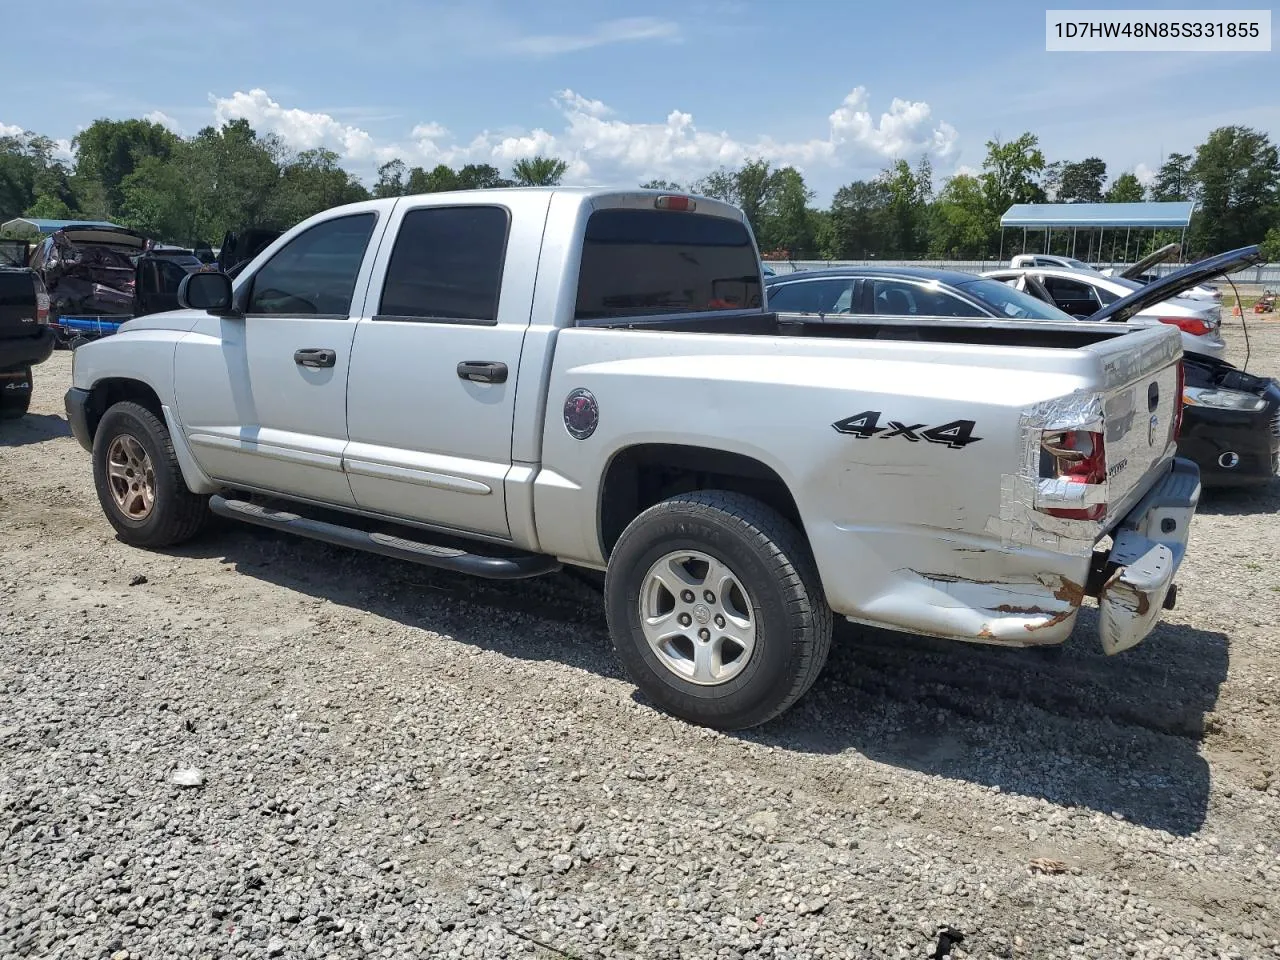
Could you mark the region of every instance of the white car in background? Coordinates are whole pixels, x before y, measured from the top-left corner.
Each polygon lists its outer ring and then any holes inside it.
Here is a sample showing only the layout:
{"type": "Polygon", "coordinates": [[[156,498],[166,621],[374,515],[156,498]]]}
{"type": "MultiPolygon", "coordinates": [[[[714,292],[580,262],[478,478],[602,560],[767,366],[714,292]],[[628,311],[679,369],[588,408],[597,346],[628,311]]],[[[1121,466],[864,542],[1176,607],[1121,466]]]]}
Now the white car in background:
{"type": "MultiPolygon", "coordinates": [[[[1112,267],[1101,269],[1071,257],[1048,254],[1022,254],[1014,256],[1009,263],[1010,268],[1059,268],[1094,272],[1106,276],[1132,280],[1143,284],[1151,282],[1157,277],[1144,271],[1180,253],[1179,244],[1168,244],[1132,265],[1121,269],[1112,267]]],[[[1180,294],[1183,298],[1221,303],[1222,297],[1221,290],[1212,285],[1200,284],[1180,294]]]]}
{"type": "MultiPolygon", "coordinates": [[[[1144,284],[1124,278],[1106,276],[1097,271],[1044,266],[1006,268],[982,273],[984,277],[999,280],[1053,304],[1068,314],[1081,318],[1090,316],[1110,304],[1143,288],[1144,284]]],[[[1167,324],[1181,329],[1184,350],[1220,359],[1225,353],[1226,347],[1221,335],[1220,308],[1216,302],[1178,296],[1143,309],[1130,319],[1130,323],[1141,325],[1167,324]]]]}

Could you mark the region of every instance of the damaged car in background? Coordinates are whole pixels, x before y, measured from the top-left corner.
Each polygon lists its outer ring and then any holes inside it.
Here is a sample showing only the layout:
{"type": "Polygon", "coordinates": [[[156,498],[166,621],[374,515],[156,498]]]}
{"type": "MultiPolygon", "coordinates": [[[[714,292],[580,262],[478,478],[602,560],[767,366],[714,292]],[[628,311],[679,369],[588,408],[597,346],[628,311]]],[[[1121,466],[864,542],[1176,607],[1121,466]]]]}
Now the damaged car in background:
{"type": "MultiPolygon", "coordinates": [[[[769,306],[774,311],[829,315],[839,314],[1020,320],[1068,323],[1074,321],[1037,277],[1048,268],[1005,269],[980,276],[924,267],[839,267],[765,279],[769,306]]],[[[1280,389],[1273,380],[1248,375],[1222,360],[1194,351],[1186,344],[1197,341],[1184,330],[1185,408],[1178,453],[1198,464],[1204,486],[1238,486],[1269,483],[1276,474],[1280,448],[1280,389]]],[[[1257,246],[1251,246],[1200,261],[1148,285],[1135,285],[1135,289],[1074,322],[1130,322],[1152,307],[1175,302],[1181,291],[1262,261],[1257,246]]]]}
{"type": "Polygon", "coordinates": [[[190,252],[160,250],[145,235],[126,228],[99,224],[71,224],[46,236],[30,255],[30,266],[42,280],[50,299],[50,324],[60,346],[69,346],[78,341],[91,340],[114,333],[130,318],[177,308],[177,287],[188,274],[203,269],[204,264],[190,252]]]}

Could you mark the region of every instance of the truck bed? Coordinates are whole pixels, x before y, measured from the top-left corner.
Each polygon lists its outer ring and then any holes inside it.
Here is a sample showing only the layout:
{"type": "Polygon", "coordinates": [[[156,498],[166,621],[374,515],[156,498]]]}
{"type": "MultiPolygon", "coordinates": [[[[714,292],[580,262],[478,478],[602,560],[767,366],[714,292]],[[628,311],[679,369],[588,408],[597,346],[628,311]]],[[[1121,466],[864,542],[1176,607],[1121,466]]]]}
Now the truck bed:
{"type": "Polygon", "coordinates": [[[933,318],[927,319],[838,315],[787,314],[753,311],[716,311],[646,317],[599,320],[579,320],[576,326],[635,330],[768,336],[789,336],[854,340],[864,339],[1068,349],[1077,349],[1113,339],[1131,331],[1128,325],[1109,323],[1056,323],[1044,321],[933,318]]]}

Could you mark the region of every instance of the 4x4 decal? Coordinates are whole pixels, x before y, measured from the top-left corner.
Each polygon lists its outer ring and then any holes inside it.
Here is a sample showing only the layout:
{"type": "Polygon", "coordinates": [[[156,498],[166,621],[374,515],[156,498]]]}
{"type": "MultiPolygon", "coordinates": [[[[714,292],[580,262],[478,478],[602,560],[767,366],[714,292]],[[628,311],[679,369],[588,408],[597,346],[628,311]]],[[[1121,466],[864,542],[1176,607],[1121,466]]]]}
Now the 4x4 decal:
{"type": "Polygon", "coordinates": [[[887,421],[887,426],[879,426],[882,413],[878,411],[865,411],[859,414],[836,422],[832,425],[837,432],[861,439],[869,439],[877,436],[882,439],[901,437],[910,442],[924,441],[944,445],[952,449],[960,449],[983,438],[972,436],[977,422],[970,420],[955,420],[930,428],[925,423],[909,424],[894,420],[887,421]]]}

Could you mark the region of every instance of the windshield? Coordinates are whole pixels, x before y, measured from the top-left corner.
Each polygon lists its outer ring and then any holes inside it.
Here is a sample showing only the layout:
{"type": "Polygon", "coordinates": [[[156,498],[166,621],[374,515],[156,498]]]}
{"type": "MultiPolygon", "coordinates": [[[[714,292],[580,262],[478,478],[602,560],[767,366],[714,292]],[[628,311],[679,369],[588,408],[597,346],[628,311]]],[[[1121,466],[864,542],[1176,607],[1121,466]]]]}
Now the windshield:
{"type": "Polygon", "coordinates": [[[1074,318],[1055,307],[1042,301],[1035,297],[1017,290],[1003,282],[987,278],[978,278],[974,280],[956,284],[957,288],[985,304],[999,316],[1006,319],[1025,319],[1075,322],[1074,318]]]}

